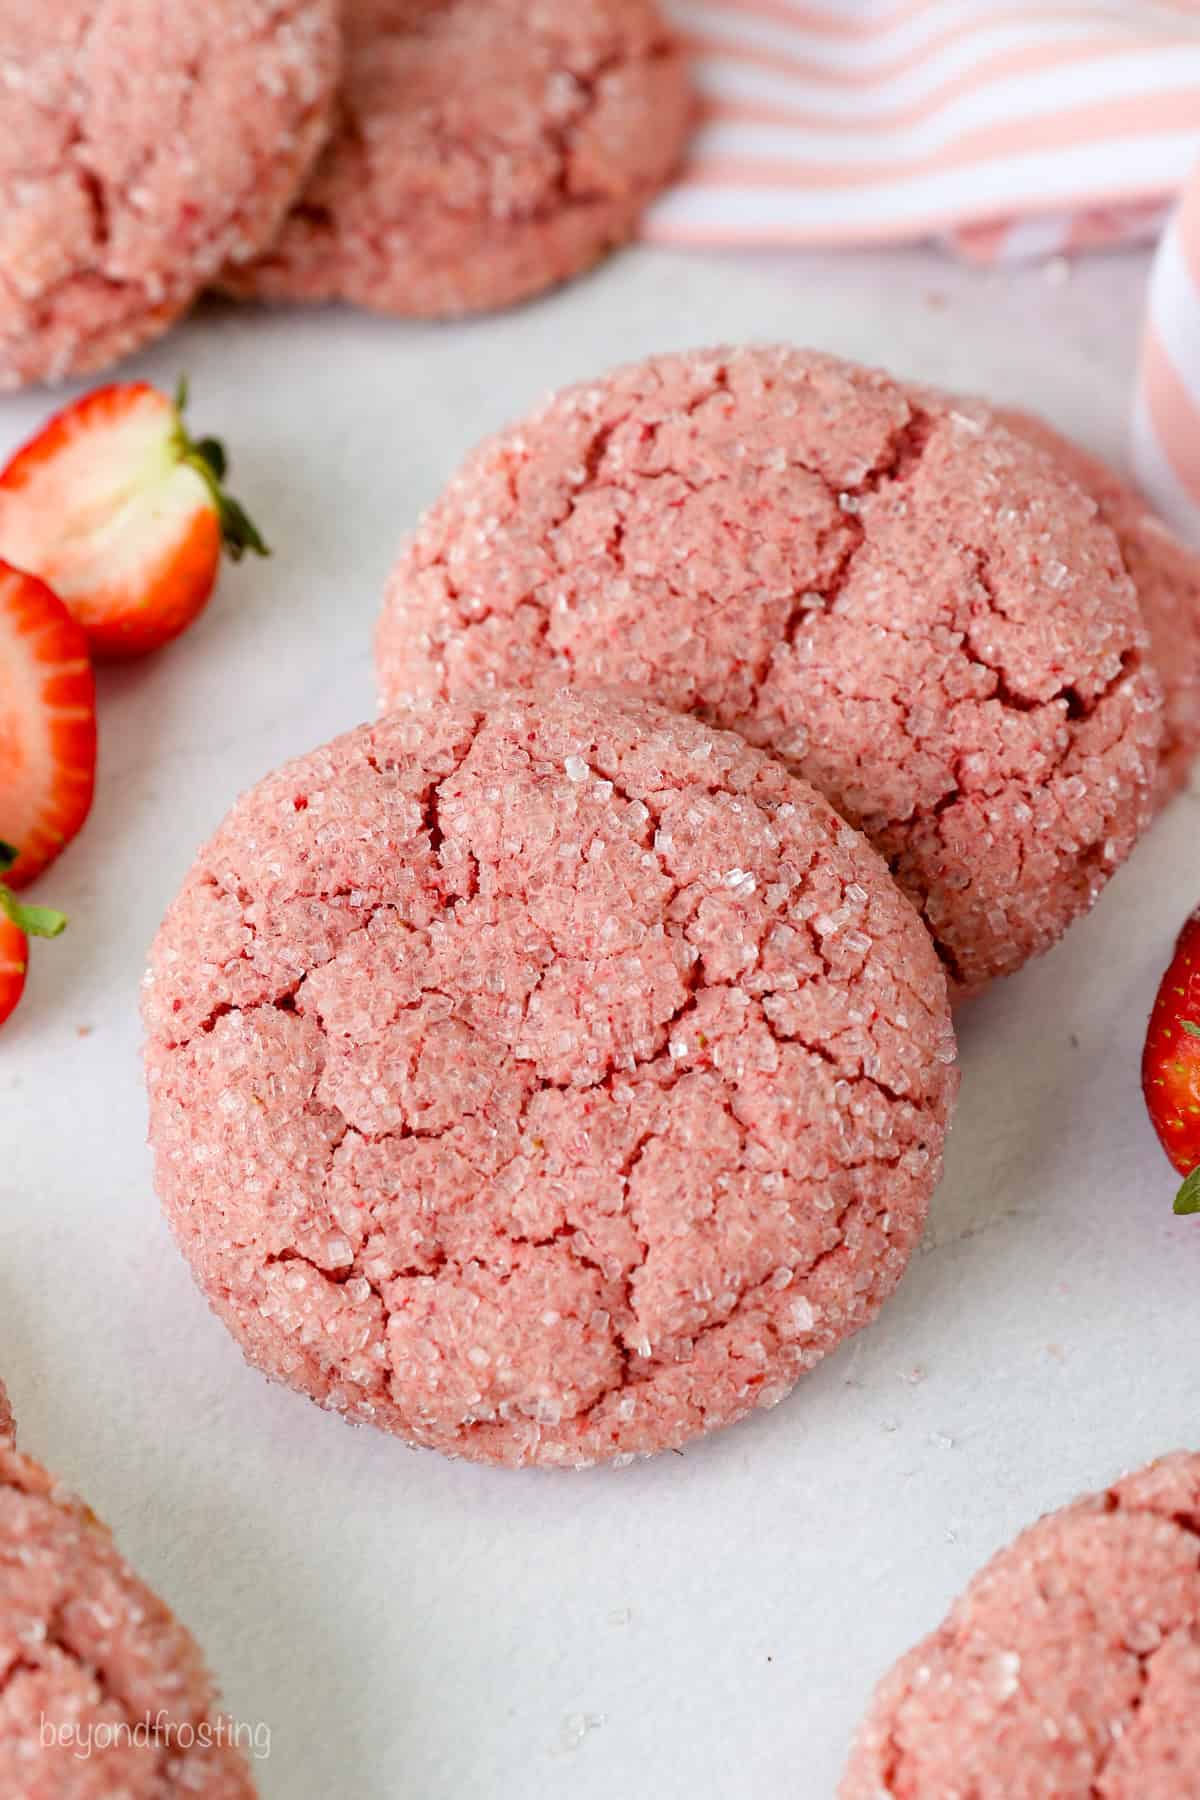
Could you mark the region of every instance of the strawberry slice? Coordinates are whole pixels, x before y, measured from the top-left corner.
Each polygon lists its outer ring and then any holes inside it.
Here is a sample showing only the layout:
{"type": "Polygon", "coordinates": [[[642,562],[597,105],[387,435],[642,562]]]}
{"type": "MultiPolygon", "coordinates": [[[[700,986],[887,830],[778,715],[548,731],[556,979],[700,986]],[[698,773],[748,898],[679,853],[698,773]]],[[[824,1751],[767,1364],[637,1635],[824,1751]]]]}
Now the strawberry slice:
{"type": "Polygon", "coordinates": [[[1172,1164],[1185,1178],[1175,1198],[1176,1213],[1200,1213],[1200,909],[1186,921],[1158,991],[1149,1024],[1143,1057],[1143,1091],[1151,1120],[1172,1164]]]}
{"type": "Polygon", "coordinates": [[[23,994],[26,982],[28,945],[26,934],[6,917],[0,917],[0,1024],[4,1023],[16,1008],[23,994]]]}
{"type": "Polygon", "coordinates": [[[92,804],[96,756],[95,687],[85,636],[56,595],[41,581],[0,562],[0,837],[23,847],[8,876],[13,887],[24,887],[53,860],[83,825],[92,804]]]}
{"type": "Polygon", "coordinates": [[[93,655],[99,660],[131,659],[153,650],[180,634],[202,610],[214,588],[222,547],[237,561],[248,551],[268,555],[267,547],[246,512],[222,487],[228,460],[217,439],[192,440],[183,422],[188,388],[183,381],[174,400],[144,382],[101,387],[65,408],[13,457],[0,476],[0,556],[49,583],[85,630],[93,655]]]}
{"type": "Polygon", "coordinates": [[[21,999],[26,981],[28,948],[26,934],[6,917],[0,917],[0,1025],[10,1016],[21,999]]]}
{"type": "MultiPolygon", "coordinates": [[[[67,921],[64,915],[51,909],[19,903],[6,885],[0,882],[0,1024],[4,1023],[15,1009],[23,993],[26,980],[29,936],[56,937],[65,929],[67,921]]],[[[0,840],[0,871],[10,870],[18,861],[17,850],[0,840]]]]}

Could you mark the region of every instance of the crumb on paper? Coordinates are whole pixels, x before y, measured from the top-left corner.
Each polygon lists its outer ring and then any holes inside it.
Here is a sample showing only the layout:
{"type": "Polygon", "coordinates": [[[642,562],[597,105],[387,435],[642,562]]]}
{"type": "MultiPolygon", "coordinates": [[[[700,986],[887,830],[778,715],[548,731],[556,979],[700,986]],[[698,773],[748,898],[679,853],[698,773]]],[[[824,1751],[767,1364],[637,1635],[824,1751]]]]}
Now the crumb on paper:
{"type": "Polygon", "coordinates": [[[572,1753],[579,1749],[590,1732],[600,1728],[606,1722],[604,1714],[579,1712],[566,1715],[563,1720],[558,1749],[565,1753],[572,1753]]]}

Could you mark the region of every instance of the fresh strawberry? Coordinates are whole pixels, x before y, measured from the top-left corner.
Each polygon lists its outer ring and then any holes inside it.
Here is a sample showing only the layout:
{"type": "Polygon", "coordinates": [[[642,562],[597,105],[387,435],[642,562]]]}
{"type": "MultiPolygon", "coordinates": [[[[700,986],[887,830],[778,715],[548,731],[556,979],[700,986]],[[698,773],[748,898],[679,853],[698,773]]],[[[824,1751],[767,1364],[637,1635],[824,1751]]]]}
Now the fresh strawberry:
{"type": "Polygon", "coordinates": [[[183,422],[188,387],[182,381],[174,401],[147,383],[120,384],[96,390],[60,411],[9,463],[0,476],[0,556],[49,582],[85,631],[97,660],[130,659],[154,650],[181,633],[201,611],[214,588],[222,546],[237,561],[248,551],[265,556],[268,548],[244,510],[222,487],[228,461],[221,443],[213,439],[192,440],[183,422]]]}
{"type": "Polygon", "coordinates": [[[25,933],[6,917],[0,917],[0,1024],[4,1023],[16,1008],[24,991],[27,969],[27,938],[25,933]]]}
{"type": "MultiPolygon", "coordinates": [[[[4,1022],[16,1008],[25,988],[29,935],[55,938],[65,929],[67,921],[64,915],[47,908],[19,903],[8,887],[0,882],[0,1025],[4,1022]]],[[[17,851],[0,840],[0,871],[10,870],[18,860],[17,851]]]]}
{"type": "Polygon", "coordinates": [[[1150,1020],[1143,1057],[1143,1091],[1152,1122],[1173,1166],[1185,1177],[1175,1199],[1176,1213],[1200,1213],[1200,908],[1186,921],[1157,995],[1150,1020]]]}
{"type": "Polygon", "coordinates": [[[0,837],[23,848],[8,877],[13,887],[24,887],[53,860],[82,826],[92,803],[96,756],[94,681],[85,637],[62,603],[41,580],[0,563],[0,837]]]}

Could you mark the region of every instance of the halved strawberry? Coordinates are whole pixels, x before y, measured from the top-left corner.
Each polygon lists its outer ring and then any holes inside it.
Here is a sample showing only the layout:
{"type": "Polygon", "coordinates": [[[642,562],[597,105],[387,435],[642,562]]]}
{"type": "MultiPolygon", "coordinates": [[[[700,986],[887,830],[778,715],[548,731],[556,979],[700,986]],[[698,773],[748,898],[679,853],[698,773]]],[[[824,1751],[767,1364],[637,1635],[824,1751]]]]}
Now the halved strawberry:
{"type": "MultiPolygon", "coordinates": [[[[23,993],[27,975],[28,936],[57,937],[65,929],[67,921],[64,915],[49,908],[20,904],[6,885],[0,882],[0,1025],[14,1012],[23,993]]],[[[0,871],[9,871],[18,860],[16,850],[0,840],[0,871]]]]}
{"type": "Polygon", "coordinates": [[[54,859],[81,827],[92,804],[96,757],[94,680],[85,637],[60,600],[41,580],[0,563],[0,838],[21,845],[21,854],[8,874],[13,887],[23,887],[54,859]]]}
{"type": "Polygon", "coordinates": [[[0,557],[47,580],[86,632],[94,656],[101,660],[132,658],[154,650],[182,632],[204,607],[214,587],[222,546],[237,561],[248,551],[269,554],[256,526],[222,487],[227,465],[224,449],[215,439],[192,440],[183,422],[188,390],[183,381],[174,400],[144,382],[99,388],[63,409],[9,463],[0,476],[0,557]]]}
{"type": "Polygon", "coordinates": [[[1172,1164],[1185,1178],[1175,1198],[1176,1213],[1200,1213],[1200,909],[1185,922],[1158,991],[1149,1024],[1143,1055],[1143,1090],[1151,1120],[1172,1164]]]}
{"type": "Polygon", "coordinates": [[[6,918],[0,916],[0,1024],[7,1020],[21,999],[26,982],[28,945],[26,935],[14,924],[6,918]]]}

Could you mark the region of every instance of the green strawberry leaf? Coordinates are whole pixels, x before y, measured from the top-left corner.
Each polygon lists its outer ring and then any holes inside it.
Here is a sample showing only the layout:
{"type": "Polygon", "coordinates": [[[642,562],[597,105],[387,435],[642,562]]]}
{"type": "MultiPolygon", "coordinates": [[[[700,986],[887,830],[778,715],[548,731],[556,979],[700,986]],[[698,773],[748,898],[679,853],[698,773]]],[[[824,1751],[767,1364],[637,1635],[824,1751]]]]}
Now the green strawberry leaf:
{"type": "Polygon", "coordinates": [[[218,483],[224,479],[228,468],[228,458],[223,444],[215,438],[208,437],[198,441],[195,447],[197,456],[201,458],[211,471],[218,483]]]}
{"type": "Polygon", "coordinates": [[[1174,1200],[1174,1212],[1179,1215],[1187,1215],[1200,1213],[1200,1164],[1188,1174],[1180,1187],[1174,1200]]]}
{"type": "Polygon", "coordinates": [[[223,545],[231,560],[239,562],[248,552],[266,558],[271,552],[261,533],[241,504],[223,486],[228,469],[228,458],[223,444],[212,436],[194,440],[187,431],[184,418],[189,396],[187,377],[181,377],[176,390],[175,403],[176,420],[173,447],[178,460],[197,471],[207,487],[220,524],[223,545]]]}
{"type": "Polygon", "coordinates": [[[21,903],[8,888],[0,884],[0,912],[27,936],[55,938],[65,930],[68,922],[64,914],[48,907],[21,903]]]}
{"type": "Polygon", "coordinates": [[[217,502],[224,546],[233,561],[239,562],[248,551],[265,558],[272,553],[254,523],[239,502],[221,490],[217,502]]]}

